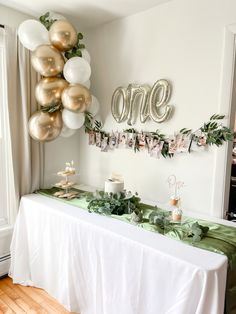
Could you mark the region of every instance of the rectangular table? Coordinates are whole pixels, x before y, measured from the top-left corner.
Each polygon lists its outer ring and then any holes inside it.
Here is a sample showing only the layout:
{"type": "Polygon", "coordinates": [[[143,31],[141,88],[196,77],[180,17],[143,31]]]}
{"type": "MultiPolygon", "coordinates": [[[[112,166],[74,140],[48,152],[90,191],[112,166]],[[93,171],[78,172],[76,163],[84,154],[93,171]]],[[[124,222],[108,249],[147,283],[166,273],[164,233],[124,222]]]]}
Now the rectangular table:
{"type": "Polygon", "coordinates": [[[22,197],[19,212],[14,231],[11,249],[12,257],[10,272],[13,282],[25,285],[31,285],[45,289],[48,293],[54,297],[69,310],[84,314],[222,314],[224,310],[224,302],[227,266],[227,260],[225,256],[189,246],[181,242],[169,238],[108,217],[89,213],[85,210],[37,194],[33,194],[22,197]]]}

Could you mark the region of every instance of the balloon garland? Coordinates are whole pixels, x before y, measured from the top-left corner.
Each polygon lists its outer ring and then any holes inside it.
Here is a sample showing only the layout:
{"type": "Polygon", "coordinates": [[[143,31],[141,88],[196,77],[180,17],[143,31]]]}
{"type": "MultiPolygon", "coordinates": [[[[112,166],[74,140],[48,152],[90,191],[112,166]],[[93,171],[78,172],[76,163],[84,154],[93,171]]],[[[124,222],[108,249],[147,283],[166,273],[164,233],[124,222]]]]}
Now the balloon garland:
{"type": "Polygon", "coordinates": [[[31,61],[32,67],[42,76],[35,89],[35,95],[37,102],[40,106],[40,110],[34,113],[29,120],[29,134],[34,140],[42,142],[48,142],[54,140],[60,135],[63,137],[68,137],[74,134],[76,129],[80,128],[84,125],[86,112],[93,116],[99,111],[99,103],[95,96],[91,95],[89,90],[90,86],[91,67],[90,66],[90,56],[84,45],[80,42],[83,38],[82,33],[77,33],[75,28],[66,18],[59,14],[52,12],[48,12],[39,18],[39,21],[31,19],[25,21],[18,27],[18,37],[23,46],[32,52],[31,61]]]}

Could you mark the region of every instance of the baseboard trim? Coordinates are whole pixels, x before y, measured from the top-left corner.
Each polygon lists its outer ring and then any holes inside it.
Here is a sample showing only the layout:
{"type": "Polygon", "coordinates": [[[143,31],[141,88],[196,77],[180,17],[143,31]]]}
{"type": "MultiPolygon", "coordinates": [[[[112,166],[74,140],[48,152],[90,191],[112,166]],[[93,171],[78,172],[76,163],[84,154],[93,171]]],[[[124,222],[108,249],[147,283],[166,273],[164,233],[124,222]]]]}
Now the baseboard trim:
{"type": "Polygon", "coordinates": [[[10,265],[10,260],[11,262],[10,255],[9,255],[5,258],[2,257],[0,261],[0,278],[7,275],[9,271],[10,265]]]}

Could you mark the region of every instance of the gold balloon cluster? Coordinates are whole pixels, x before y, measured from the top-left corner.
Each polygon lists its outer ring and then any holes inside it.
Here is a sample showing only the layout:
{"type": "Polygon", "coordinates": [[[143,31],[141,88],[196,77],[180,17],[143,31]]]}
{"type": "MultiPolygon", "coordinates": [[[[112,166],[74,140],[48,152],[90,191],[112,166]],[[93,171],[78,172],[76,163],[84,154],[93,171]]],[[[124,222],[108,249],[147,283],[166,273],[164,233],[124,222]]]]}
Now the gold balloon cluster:
{"type": "Polygon", "coordinates": [[[49,32],[49,40],[51,44],[43,44],[38,46],[33,52],[31,62],[33,67],[42,77],[36,87],[35,92],[36,100],[42,109],[34,113],[29,120],[29,132],[32,138],[38,141],[44,142],[51,141],[60,135],[63,126],[62,113],[60,109],[61,104],[70,111],[80,113],[85,112],[91,103],[92,99],[90,92],[86,87],[80,84],[71,84],[64,79],[61,74],[65,65],[65,61],[63,53],[73,48],[77,43],[77,30],[66,20],[57,20],[51,25],[49,32]],[[59,110],[53,112],[49,112],[51,108],[55,108],[59,110]]]}

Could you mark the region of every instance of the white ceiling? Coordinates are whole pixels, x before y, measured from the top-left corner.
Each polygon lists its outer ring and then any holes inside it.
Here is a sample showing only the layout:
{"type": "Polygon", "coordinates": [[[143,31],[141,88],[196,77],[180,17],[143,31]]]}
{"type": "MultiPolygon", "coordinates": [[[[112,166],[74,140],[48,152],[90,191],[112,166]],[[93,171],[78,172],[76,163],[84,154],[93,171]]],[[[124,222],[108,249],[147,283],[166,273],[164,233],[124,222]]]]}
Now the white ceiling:
{"type": "Polygon", "coordinates": [[[63,0],[0,0],[0,4],[20,11],[31,15],[37,17],[49,11],[53,11],[61,14],[69,18],[78,25],[84,28],[89,28],[97,26],[125,16],[131,15],[148,9],[164,2],[171,1],[169,0],[63,0]]]}

